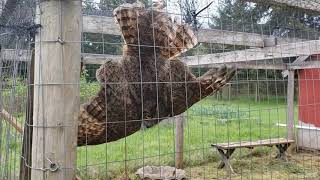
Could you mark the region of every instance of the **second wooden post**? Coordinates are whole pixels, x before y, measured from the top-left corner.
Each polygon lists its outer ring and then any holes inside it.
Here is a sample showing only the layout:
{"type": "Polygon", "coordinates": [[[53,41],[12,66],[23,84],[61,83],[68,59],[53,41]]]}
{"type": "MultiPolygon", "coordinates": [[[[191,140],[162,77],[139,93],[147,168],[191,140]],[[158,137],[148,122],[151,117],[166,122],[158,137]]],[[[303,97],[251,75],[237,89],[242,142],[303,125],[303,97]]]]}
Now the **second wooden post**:
{"type": "Polygon", "coordinates": [[[81,49],[81,0],[75,0],[71,1],[67,0],[41,0],[37,5],[37,13],[36,22],[42,26],[36,37],[35,47],[34,90],[33,130],[32,153],[32,163],[31,180],[45,180],[75,179],[77,138],[77,121],[79,113],[80,101],[79,93],[81,49]]]}

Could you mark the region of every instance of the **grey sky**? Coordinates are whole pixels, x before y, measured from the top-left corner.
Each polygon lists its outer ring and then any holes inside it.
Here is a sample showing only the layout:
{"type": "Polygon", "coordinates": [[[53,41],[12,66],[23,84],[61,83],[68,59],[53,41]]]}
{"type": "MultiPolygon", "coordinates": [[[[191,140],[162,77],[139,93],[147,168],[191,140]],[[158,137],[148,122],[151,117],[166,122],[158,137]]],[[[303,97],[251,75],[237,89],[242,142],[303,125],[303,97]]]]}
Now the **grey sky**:
{"type": "MultiPolygon", "coordinates": [[[[202,23],[202,28],[207,28],[210,20],[208,17],[210,17],[213,15],[217,15],[218,7],[223,5],[225,0],[196,0],[196,9],[200,10],[201,9],[208,5],[209,3],[213,1],[212,5],[201,13],[198,17],[198,21],[202,23]]],[[[166,12],[167,11],[169,15],[170,13],[172,18],[176,18],[179,21],[181,18],[181,13],[179,5],[179,2],[182,0],[166,0],[167,4],[166,12]]],[[[267,21],[267,18],[263,19],[262,19],[260,23],[263,24],[267,21]]],[[[94,2],[98,3],[101,1],[99,0],[93,0],[94,2]]],[[[159,0],[149,0],[151,4],[151,2],[157,1],[159,0]]],[[[249,3],[253,6],[255,6],[255,3],[249,3]]],[[[181,1],[186,1],[184,0],[183,0],[181,1]]]]}

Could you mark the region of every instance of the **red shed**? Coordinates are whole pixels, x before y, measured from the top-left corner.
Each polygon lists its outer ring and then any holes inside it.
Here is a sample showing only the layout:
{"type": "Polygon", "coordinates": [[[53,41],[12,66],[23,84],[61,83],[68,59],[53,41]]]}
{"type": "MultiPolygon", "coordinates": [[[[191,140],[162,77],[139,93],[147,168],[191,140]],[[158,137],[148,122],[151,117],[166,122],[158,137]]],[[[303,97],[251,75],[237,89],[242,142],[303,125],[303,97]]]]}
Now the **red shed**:
{"type": "MultiPolygon", "coordinates": [[[[316,149],[320,149],[320,69],[305,69],[299,71],[299,121],[298,144],[302,147],[316,149]]],[[[309,61],[320,61],[320,55],[314,55],[310,57],[309,61]]]]}

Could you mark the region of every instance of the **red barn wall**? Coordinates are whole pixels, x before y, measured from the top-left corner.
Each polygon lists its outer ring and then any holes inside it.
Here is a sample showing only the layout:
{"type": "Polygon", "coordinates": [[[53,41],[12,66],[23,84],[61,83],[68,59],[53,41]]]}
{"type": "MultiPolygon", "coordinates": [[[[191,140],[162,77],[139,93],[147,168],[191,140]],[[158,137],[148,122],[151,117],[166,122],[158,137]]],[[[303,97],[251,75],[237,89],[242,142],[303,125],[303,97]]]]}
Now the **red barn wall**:
{"type": "MultiPolygon", "coordinates": [[[[307,69],[303,70],[300,70],[299,73],[299,121],[303,122],[304,123],[313,125],[316,127],[320,128],[320,69],[307,69]]],[[[318,56],[314,56],[313,55],[312,60],[316,60],[320,59],[318,56]]]]}
{"type": "MultiPolygon", "coordinates": [[[[315,149],[320,150],[320,69],[306,69],[299,71],[299,117],[298,136],[297,135],[298,146],[301,148],[315,149]]],[[[316,61],[320,60],[320,55],[311,56],[311,60],[316,61]]]]}

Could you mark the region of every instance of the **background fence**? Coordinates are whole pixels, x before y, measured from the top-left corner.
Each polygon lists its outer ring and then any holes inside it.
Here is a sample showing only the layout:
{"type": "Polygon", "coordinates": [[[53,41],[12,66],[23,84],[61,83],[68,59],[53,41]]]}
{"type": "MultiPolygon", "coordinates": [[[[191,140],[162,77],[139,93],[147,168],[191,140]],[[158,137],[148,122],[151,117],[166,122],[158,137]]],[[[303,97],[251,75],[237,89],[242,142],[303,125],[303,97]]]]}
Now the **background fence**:
{"type": "MultiPolygon", "coordinates": [[[[185,170],[185,176],[189,179],[288,179],[315,179],[319,178],[319,113],[320,95],[318,90],[320,82],[319,57],[320,3],[311,0],[291,1],[282,0],[260,1],[216,0],[202,11],[211,1],[190,0],[166,1],[165,14],[190,25],[195,32],[199,42],[197,46],[181,55],[181,61],[185,62],[195,76],[199,77],[212,68],[225,64],[237,66],[236,74],[228,84],[220,91],[203,99],[191,107],[180,116],[169,118],[151,127],[140,118],[141,130],[129,136],[113,142],[96,145],[85,145],[75,149],[75,123],[74,115],[79,113],[78,101],[83,104],[91,100],[102,87],[96,78],[96,70],[110,58],[115,62],[122,59],[124,41],[112,13],[114,9],[125,2],[121,0],[81,1],[70,1],[2,0],[0,14],[0,42],[1,46],[0,77],[0,179],[30,179],[32,174],[40,179],[67,179],[75,173],[79,179],[134,179],[137,169],[147,166],[176,166],[185,170]],[[221,156],[211,144],[261,140],[273,138],[293,138],[296,143],[287,161],[275,159],[276,149],[271,147],[264,147],[236,150],[230,161],[237,175],[230,176],[227,171],[218,168],[221,156]],[[57,88],[61,94],[47,94],[57,88]],[[50,141],[51,132],[55,134],[54,139],[50,141]],[[76,156],[76,165],[71,161],[76,156]],[[58,149],[56,154],[49,151],[58,149]],[[31,158],[32,153],[38,154],[31,158]]],[[[152,2],[142,1],[146,8],[151,7],[152,2]]],[[[156,85],[162,84],[155,80],[156,85]]]]}

